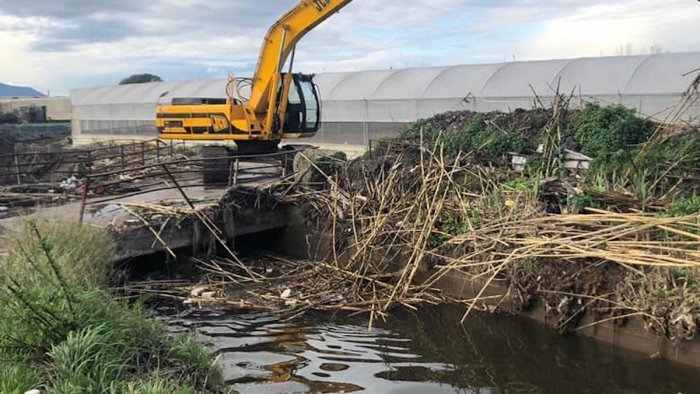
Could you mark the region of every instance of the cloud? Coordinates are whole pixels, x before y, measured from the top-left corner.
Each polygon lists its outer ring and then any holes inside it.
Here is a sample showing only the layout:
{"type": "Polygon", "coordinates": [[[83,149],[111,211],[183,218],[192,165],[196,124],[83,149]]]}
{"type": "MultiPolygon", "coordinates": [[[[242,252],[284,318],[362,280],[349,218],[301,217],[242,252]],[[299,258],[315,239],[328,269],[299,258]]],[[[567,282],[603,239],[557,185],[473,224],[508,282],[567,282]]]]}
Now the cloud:
{"type": "Polygon", "coordinates": [[[697,22],[700,17],[700,3],[689,1],[674,1],[658,2],[646,0],[634,0],[625,2],[609,3],[587,6],[577,13],[550,19],[542,23],[536,38],[527,45],[520,43],[526,56],[540,58],[634,54],[658,51],[685,51],[700,50],[700,26],[697,22]]]}
{"type": "MultiPolygon", "coordinates": [[[[700,3],[689,0],[622,0],[614,3],[600,0],[407,0],[399,1],[357,0],[308,35],[298,46],[297,66],[303,71],[313,72],[485,62],[586,56],[611,55],[630,50],[635,53],[659,49],[675,51],[700,49],[700,3]]],[[[245,0],[119,0],[34,0],[30,1],[0,0],[0,49],[4,56],[0,69],[0,81],[11,81],[65,94],[72,88],[113,84],[131,73],[149,72],[161,75],[166,80],[222,77],[231,72],[248,76],[255,67],[261,41],[269,26],[287,9],[299,0],[266,0],[263,7],[245,0]]]]}

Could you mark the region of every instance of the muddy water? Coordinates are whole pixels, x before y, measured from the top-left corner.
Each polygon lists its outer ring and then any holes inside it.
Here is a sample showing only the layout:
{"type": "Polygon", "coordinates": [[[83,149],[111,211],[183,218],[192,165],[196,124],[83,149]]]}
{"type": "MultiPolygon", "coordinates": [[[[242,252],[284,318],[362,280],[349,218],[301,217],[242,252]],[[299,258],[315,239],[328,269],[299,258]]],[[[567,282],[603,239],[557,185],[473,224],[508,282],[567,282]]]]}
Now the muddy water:
{"type": "Polygon", "coordinates": [[[473,315],[464,328],[458,324],[464,309],[450,306],[427,309],[417,313],[400,313],[368,332],[364,318],[313,316],[295,323],[285,323],[270,315],[190,311],[171,319],[173,331],[195,330],[219,355],[218,363],[223,366],[226,380],[240,393],[339,392],[401,393],[631,393],[700,393],[700,371],[622,351],[583,338],[563,337],[531,321],[507,316],[473,315]]]}

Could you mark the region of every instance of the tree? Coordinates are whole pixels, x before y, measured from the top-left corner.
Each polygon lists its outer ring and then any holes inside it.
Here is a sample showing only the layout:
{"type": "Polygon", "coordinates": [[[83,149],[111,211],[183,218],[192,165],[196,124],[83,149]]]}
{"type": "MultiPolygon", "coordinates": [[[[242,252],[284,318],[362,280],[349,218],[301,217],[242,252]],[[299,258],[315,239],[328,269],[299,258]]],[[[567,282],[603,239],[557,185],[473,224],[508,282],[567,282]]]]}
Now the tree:
{"type": "Polygon", "coordinates": [[[142,74],[135,74],[128,77],[122,80],[118,85],[137,84],[143,83],[158,82],[164,82],[159,76],[148,73],[142,74]]]}

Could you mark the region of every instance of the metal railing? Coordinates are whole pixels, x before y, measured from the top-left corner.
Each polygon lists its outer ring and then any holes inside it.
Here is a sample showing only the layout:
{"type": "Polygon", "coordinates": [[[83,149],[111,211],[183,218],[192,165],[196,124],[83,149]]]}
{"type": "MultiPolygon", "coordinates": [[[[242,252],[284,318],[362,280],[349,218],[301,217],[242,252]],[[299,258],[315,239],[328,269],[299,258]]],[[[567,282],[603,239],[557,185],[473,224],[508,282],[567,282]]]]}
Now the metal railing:
{"type": "Polygon", "coordinates": [[[79,149],[55,150],[50,146],[39,147],[33,146],[26,152],[19,152],[19,144],[15,144],[15,153],[0,154],[0,174],[6,174],[5,180],[0,177],[0,182],[7,184],[13,183],[17,185],[37,183],[35,177],[46,178],[67,178],[73,175],[84,176],[96,171],[101,171],[106,168],[95,164],[100,161],[126,169],[135,165],[145,165],[149,159],[159,163],[165,159],[175,157],[176,148],[172,142],[169,144],[157,139],[143,141],[137,141],[84,150],[79,149]],[[7,174],[11,174],[12,182],[8,180],[7,174]]]}
{"type": "Polygon", "coordinates": [[[81,190],[81,201],[79,221],[83,222],[87,206],[111,202],[130,197],[166,190],[177,190],[187,203],[192,206],[191,201],[184,189],[202,187],[217,188],[234,187],[239,184],[257,181],[275,176],[282,178],[288,177],[291,165],[290,161],[297,150],[288,151],[259,155],[239,155],[220,157],[174,160],[99,173],[93,173],[86,176],[81,190]],[[226,182],[218,183],[206,183],[202,181],[203,175],[214,171],[219,172],[223,161],[225,161],[227,170],[226,182]],[[121,192],[110,195],[114,189],[124,190],[139,189],[129,192],[121,192]],[[253,176],[243,177],[244,173],[253,176]]]}

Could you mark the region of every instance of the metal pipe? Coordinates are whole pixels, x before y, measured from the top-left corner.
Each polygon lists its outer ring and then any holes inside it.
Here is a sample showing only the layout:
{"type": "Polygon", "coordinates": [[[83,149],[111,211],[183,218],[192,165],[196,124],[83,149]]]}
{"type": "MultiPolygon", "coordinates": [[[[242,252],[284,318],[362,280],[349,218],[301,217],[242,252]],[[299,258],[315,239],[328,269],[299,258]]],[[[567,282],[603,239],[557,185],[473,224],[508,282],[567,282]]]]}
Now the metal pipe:
{"type": "Polygon", "coordinates": [[[295,45],[292,50],[292,52],[290,60],[289,70],[289,74],[292,74],[293,72],[293,67],[295,59],[296,47],[295,45]]]}
{"type": "Polygon", "coordinates": [[[194,205],[184,191],[175,178],[170,172],[165,164],[162,166],[164,170],[168,175],[171,180],[175,185],[180,193],[183,197],[191,209],[195,209],[194,205]]]}
{"type": "Polygon", "coordinates": [[[280,47],[277,70],[278,74],[282,69],[284,65],[283,63],[284,61],[284,47],[286,40],[287,30],[286,26],[282,31],[282,39],[280,45],[280,47]]]}

